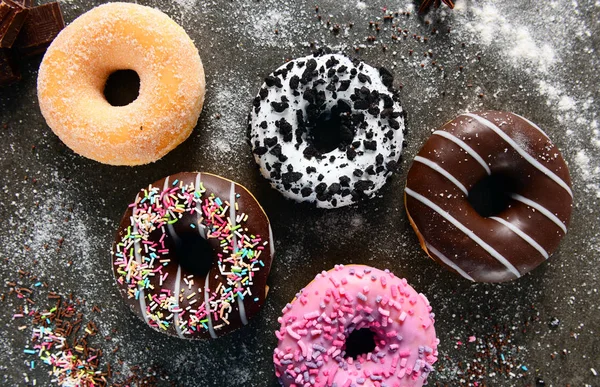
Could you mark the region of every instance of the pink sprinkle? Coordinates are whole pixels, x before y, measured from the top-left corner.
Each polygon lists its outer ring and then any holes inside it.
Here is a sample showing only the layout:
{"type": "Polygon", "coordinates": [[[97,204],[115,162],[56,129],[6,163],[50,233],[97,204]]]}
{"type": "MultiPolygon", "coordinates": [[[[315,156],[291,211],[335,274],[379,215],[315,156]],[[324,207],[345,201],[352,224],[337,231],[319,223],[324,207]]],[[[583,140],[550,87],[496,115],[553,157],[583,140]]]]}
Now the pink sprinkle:
{"type": "Polygon", "coordinates": [[[476,337],[474,336],[470,336],[469,338],[469,342],[473,342],[476,341],[476,337]]]}
{"type": "Polygon", "coordinates": [[[301,336],[297,334],[297,333],[293,331],[291,327],[287,327],[286,331],[291,337],[297,340],[300,340],[301,338],[301,336]]]}
{"type": "Polygon", "coordinates": [[[306,313],[305,312],[304,317],[306,320],[310,320],[318,318],[320,315],[321,314],[317,311],[312,311],[314,312],[306,313]]]}
{"type": "Polygon", "coordinates": [[[399,317],[399,321],[404,322],[407,316],[406,312],[402,311],[400,316],[399,317]]]}
{"type": "Polygon", "coordinates": [[[378,310],[381,315],[388,317],[390,314],[391,313],[387,310],[383,309],[380,307],[379,306],[378,310]]]}

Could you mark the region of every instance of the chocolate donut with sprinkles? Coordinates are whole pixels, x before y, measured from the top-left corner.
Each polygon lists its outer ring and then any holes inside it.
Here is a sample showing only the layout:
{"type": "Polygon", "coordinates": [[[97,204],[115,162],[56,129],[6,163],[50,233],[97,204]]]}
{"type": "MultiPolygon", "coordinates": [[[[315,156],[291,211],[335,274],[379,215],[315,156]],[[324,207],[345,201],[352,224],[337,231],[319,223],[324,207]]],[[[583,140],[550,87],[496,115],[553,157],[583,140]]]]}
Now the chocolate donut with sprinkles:
{"type": "Polygon", "coordinates": [[[337,265],[334,269],[317,275],[315,279],[297,294],[295,299],[283,309],[283,316],[278,319],[282,327],[275,333],[279,341],[273,357],[277,376],[284,387],[312,387],[388,386],[419,387],[425,384],[438,355],[437,348],[439,341],[436,337],[432,309],[426,297],[418,293],[403,279],[396,277],[391,272],[360,265],[337,265]]]}
{"type": "Polygon", "coordinates": [[[556,250],[561,239],[566,234],[572,209],[573,196],[568,168],[560,152],[544,131],[527,119],[513,113],[494,111],[464,113],[435,131],[417,155],[409,171],[405,193],[405,203],[410,221],[419,238],[422,248],[432,259],[469,280],[481,282],[500,282],[516,279],[543,263],[556,250]]]}
{"type": "Polygon", "coordinates": [[[315,203],[317,207],[328,208],[345,206],[373,196],[385,183],[391,172],[396,171],[403,146],[405,126],[405,113],[401,107],[397,92],[393,88],[393,75],[384,68],[377,69],[359,61],[327,50],[321,50],[310,56],[296,59],[282,66],[266,78],[254,102],[249,121],[250,139],[254,155],[263,176],[286,197],[301,202],[315,203]]]}
{"type": "Polygon", "coordinates": [[[113,271],[120,292],[132,310],[151,327],[160,332],[186,339],[215,338],[245,325],[259,311],[265,300],[268,289],[266,283],[274,254],[273,237],[268,217],[249,191],[233,181],[208,173],[179,173],[160,180],[141,190],[122,218],[112,250],[113,271]]]}

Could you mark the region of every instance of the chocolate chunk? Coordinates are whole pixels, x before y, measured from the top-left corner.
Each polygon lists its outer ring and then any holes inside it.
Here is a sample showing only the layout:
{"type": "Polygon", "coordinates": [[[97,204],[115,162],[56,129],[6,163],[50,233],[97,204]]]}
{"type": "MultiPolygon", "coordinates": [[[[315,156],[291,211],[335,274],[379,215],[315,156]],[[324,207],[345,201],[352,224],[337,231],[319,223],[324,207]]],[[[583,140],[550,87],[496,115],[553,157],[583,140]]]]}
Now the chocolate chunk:
{"type": "Polygon", "coordinates": [[[277,157],[281,156],[282,154],[282,148],[280,144],[278,144],[272,148],[269,152],[271,154],[277,157]]]}
{"type": "Polygon", "coordinates": [[[354,102],[354,109],[359,110],[365,110],[369,108],[369,102],[365,100],[358,100],[354,102]]]}
{"type": "Polygon", "coordinates": [[[307,83],[316,75],[315,72],[317,65],[317,64],[316,60],[312,59],[311,59],[307,61],[305,70],[304,71],[301,78],[302,83],[305,84],[307,83]]]}
{"type": "Polygon", "coordinates": [[[341,66],[340,66],[337,70],[338,73],[342,73],[346,71],[347,71],[347,66],[343,65],[341,66]]]}
{"type": "Polygon", "coordinates": [[[384,109],[392,108],[393,104],[393,100],[392,99],[389,95],[385,94],[382,97],[384,101],[384,109]]]}
{"type": "Polygon", "coordinates": [[[376,161],[377,165],[379,165],[383,164],[384,158],[385,157],[381,154],[378,154],[376,157],[376,161]]]}
{"type": "Polygon", "coordinates": [[[368,113],[376,117],[379,115],[380,111],[379,107],[376,105],[374,104],[370,106],[368,110],[368,113]]]}
{"type": "Polygon", "coordinates": [[[344,80],[340,82],[340,86],[339,86],[337,91],[340,92],[340,91],[344,91],[348,90],[349,86],[350,86],[351,82],[350,80],[344,80]]]}
{"type": "Polygon", "coordinates": [[[392,138],[393,140],[394,132],[392,130],[388,130],[390,131],[387,131],[385,135],[387,138],[391,140],[392,138]]]}
{"type": "Polygon", "coordinates": [[[28,16],[13,47],[17,48],[22,55],[31,56],[43,53],[58,34],[65,26],[61,10],[58,2],[52,2],[29,9],[28,16]]]}
{"type": "Polygon", "coordinates": [[[300,192],[301,192],[302,197],[307,197],[311,195],[312,193],[312,189],[309,187],[306,187],[302,188],[300,192]]]}
{"type": "Polygon", "coordinates": [[[350,185],[349,184],[351,180],[351,178],[347,176],[341,176],[339,179],[341,185],[346,187],[350,185]]]}
{"type": "Polygon", "coordinates": [[[259,107],[261,102],[261,98],[257,96],[253,100],[253,105],[256,109],[257,108],[259,107]]]}
{"type": "Polygon", "coordinates": [[[303,152],[304,157],[310,160],[312,157],[316,157],[320,156],[320,152],[312,145],[309,145],[303,152]]]}
{"type": "Polygon", "coordinates": [[[393,119],[389,119],[388,121],[391,128],[396,130],[400,128],[399,122],[393,119]]]}
{"type": "Polygon", "coordinates": [[[268,148],[260,146],[255,148],[254,147],[253,153],[259,156],[261,156],[268,152],[268,148]]]}
{"type": "Polygon", "coordinates": [[[362,73],[359,73],[358,76],[359,81],[362,83],[372,83],[371,78],[368,76],[362,73]]]}
{"type": "Polygon", "coordinates": [[[296,182],[302,178],[303,174],[300,172],[287,172],[282,174],[282,183],[287,185],[296,182]]]}
{"type": "Polygon", "coordinates": [[[21,79],[21,75],[19,69],[17,65],[14,61],[11,53],[9,49],[0,49],[0,86],[4,86],[17,81],[21,79]]]}
{"type": "Polygon", "coordinates": [[[288,142],[292,140],[292,133],[293,129],[291,124],[284,119],[286,118],[281,118],[280,120],[275,122],[276,127],[280,128],[279,129],[279,133],[281,133],[284,137],[284,142],[288,142]]]}
{"type": "Polygon", "coordinates": [[[349,147],[347,148],[346,154],[349,160],[353,160],[356,156],[357,153],[356,152],[353,148],[349,147]]]}
{"type": "Polygon", "coordinates": [[[28,11],[21,3],[11,0],[0,0],[0,48],[11,48],[26,20],[28,11]]]}
{"type": "Polygon", "coordinates": [[[286,102],[271,102],[271,105],[274,110],[279,113],[284,112],[289,106],[290,105],[286,102]]]}
{"type": "Polygon", "coordinates": [[[328,78],[332,78],[335,74],[336,73],[335,69],[331,68],[328,71],[327,76],[328,78]]]}
{"type": "Polygon", "coordinates": [[[362,176],[364,172],[363,171],[359,169],[355,169],[353,173],[353,175],[357,177],[361,177],[362,176]]]}
{"type": "Polygon", "coordinates": [[[263,100],[268,97],[268,94],[269,92],[267,88],[261,88],[259,92],[259,95],[262,100],[263,100]]]}
{"type": "Polygon", "coordinates": [[[328,69],[331,68],[336,65],[339,64],[339,60],[336,59],[335,56],[331,56],[326,62],[326,66],[328,69]]]}
{"type": "Polygon", "coordinates": [[[329,193],[333,195],[339,193],[341,189],[341,185],[338,183],[332,183],[329,187],[329,193]]]}
{"type": "Polygon", "coordinates": [[[275,136],[271,138],[265,138],[264,141],[265,146],[270,147],[272,147],[276,145],[278,141],[278,138],[275,136]]]}
{"type": "Polygon", "coordinates": [[[316,173],[317,171],[318,170],[314,167],[309,166],[309,167],[306,168],[306,172],[307,174],[316,173]]]}
{"type": "Polygon", "coordinates": [[[290,88],[294,90],[298,88],[300,80],[300,78],[296,75],[295,75],[291,77],[289,83],[290,88]]]}
{"type": "Polygon", "coordinates": [[[361,181],[357,181],[354,185],[354,188],[355,190],[361,192],[370,189],[374,186],[374,183],[372,181],[366,180],[359,180],[361,181]]]}
{"type": "Polygon", "coordinates": [[[275,86],[279,88],[280,88],[283,86],[279,77],[269,76],[266,79],[265,77],[265,82],[268,87],[272,87],[275,86]]]}
{"type": "Polygon", "coordinates": [[[315,188],[315,192],[318,194],[323,194],[327,188],[327,184],[325,183],[319,183],[315,188]]]}
{"type": "Polygon", "coordinates": [[[366,140],[363,140],[363,144],[365,148],[366,149],[375,151],[377,148],[377,142],[374,140],[370,141],[366,140]]]}
{"type": "Polygon", "coordinates": [[[324,175],[323,174],[319,174],[317,178],[318,181],[322,181],[324,179],[324,175]]]}
{"type": "Polygon", "coordinates": [[[375,175],[376,173],[373,165],[369,165],[371,166],[367,167],[365,171],[367,172],[367,174],[371,175],[375,175]]]}
{"type": "Polygon", "coordinates": [[[267,121],[263,121],[260,123],[260,127],[263,129],[267,129],[268,125],[267,121]]]}
{"type": "Polygon", "coordinates": [[[399,166],[397,162],[393,160],[389,162],[388,161],[387,166],[386,164],[388,170],[394,172],[398,170],[399,166]]]}
{"type": "Polygon", "coordinates": [[[382,66],[380,69],[379,67],[379,71],[382,81],[382,83],[389,88],[393,85],[393,77],[392,73],[382,66]]]}

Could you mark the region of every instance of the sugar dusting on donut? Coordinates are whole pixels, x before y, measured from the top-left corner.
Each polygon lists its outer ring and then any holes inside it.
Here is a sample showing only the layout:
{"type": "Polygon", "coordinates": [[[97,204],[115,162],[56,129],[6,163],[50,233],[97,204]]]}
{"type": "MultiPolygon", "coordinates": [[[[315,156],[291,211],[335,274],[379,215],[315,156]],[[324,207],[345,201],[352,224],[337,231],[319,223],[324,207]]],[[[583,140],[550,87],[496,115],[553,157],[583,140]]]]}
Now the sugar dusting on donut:
{"type": "MultiPolygon", "coordinates": [[[[249,319],[258,312],[266,297],[265,287],[274,251],[271,229],[266,216],[252,195],[242,187],[230,181],[211,174],[199,173],[181,173],[166,178],[141,190],[123,218],[112,251],[113,268],[118,287],[132,309],[152,328],[171,335],[186,338],[216,337],[248,323],[249,319]],[[202,277],[182,266],[176,247],[182,238],[192,234],[206,240],[214,250],[213,263],[207,275],[202,277]]],[[[198,255],[197,260],[208,259],[198,255]]]]}
{"type": "Polygon", "coordinates": [[[80,16],[62,31],[49,48],[41,64],[38,79],[38,93],[41,111],[48,124],[64,143],[77,153],[100,162],[117,165],[137,165],[152,162],[162,157],[187,138],[196,124],[203,105],[205,84],[203,67],[196,47],[185,31],[165,14],[155,9],[130,3],[109,3],[95,8],[80,16]],[[112,106],[105,99],[103,93],[105,83],[109,75],[116,70],[134,70],[140,77],[139,97],[127,106],[112,106]]]}
{"type": "Polygon", "coordinates": [[[434,315],[427,299],[423,294],[418,294],[405,280],[394,276],[391,272],[360,265],[337,265],[333,270],[318,274],[315,279],[297,294],[295,299],[283,309],[283,314],[279,320],[281,327],[276,332],[279,342],[273,357],[277,375],[283,386],[330,386],[344,387],[364,385],[410,386],[416,387],[424,385],[437,359],[437,348],[439,341],[436,337],[434,326],[434,315]],[[375,348],[371,352],[358,355],[355,359],[346,355],[346,340],[354,330],[368,329],[374,334],[375,348]]]}
{"type": "Polygon", "coordinates": [[[287,197],[300,202],[314,202],[317,207],[329,208],[344,206],[369,197],[385,184],[387,177],[397,168],[402,149],[405,129],[404,121],[405,115],[396,92],[392,89],[393,77],[385,68],[377,69],[366,64],[339,54],[332,54],[326,50],[321,50],[313,55],[296,59],[284,65],[268,76],[254,101],[249,124],[251,145],[262,174],[280,191],[287,197]],[[325,129],[329,122],[334,127],[325,129]]]}
{"type": "Polygon", "coordinates": [[[508,112],[485,111],[464,114],[446,124],[434,133],[420,151],[409,171],[405,193],[406,207],[411,224],[419,236],[422,247],[433,259],[471,281],[498,282],[519,278],[545,261],[556,250],[561,239],[566,233],[572,209],[573,194],[568,168],[559,150],[539,127],[521,116],[508,112]],[[477,183],[490,176],[505,176],[512,181],[508,206],[496,214],[482,217],[469,203],[470,192],[477,183]]]}

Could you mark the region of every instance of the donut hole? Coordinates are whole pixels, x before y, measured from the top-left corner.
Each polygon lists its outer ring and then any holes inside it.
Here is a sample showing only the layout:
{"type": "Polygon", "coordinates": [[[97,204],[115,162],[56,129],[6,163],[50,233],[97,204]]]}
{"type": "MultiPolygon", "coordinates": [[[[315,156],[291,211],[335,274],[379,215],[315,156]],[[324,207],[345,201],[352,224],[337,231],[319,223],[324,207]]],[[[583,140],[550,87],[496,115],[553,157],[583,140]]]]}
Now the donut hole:
{"type": "Polygon", "coordinates": [[[137,72],[133,70],[128,69],[126,70],[117,70],[109,75],[106,81],[103,93],[107,102],[113,106],[127,106],[138,98],[140,89],[140,78],[137,72]]]}
{"type": "Polygon", "coordinates": [[[352,331],[347,338],[345,344],[345,352],[346,358],[351,358],[355,360],[361,355],[365,355],[371,352],[375,349],[376,345],[375,340],[375,333],[368,328],[363,328],[352,331]]]}
{"type": "Polygon", "coordinates": [[[214,262],[215,251],[207,240],[197,233],[182,233],[184,234],[179,234],[175,244],[177,261],[184,271],[191,273],[198,277],[203,278],[207,276],[214,262]]]}
{"type": "Polygon", "coordinates": [[[518,185],[515,180],[505,175],[497,174],[492,174],[478,181],[469,192],[468,201],[478,214],[483,217],[488,217],[497,215],[507,209],[511,201],[511,194],[518,191],[518,185]]]}
{"type": "Polygon", "coordinates": [[[307,123],[308,132],[307,141],[315,147],[318,152],[325,154],[339,148],[343,148],[352,143],[354,136],[354,132],[351,127],[348,115],[341,103],[329,109],[322,112],[311,122],[307,123]]]}

